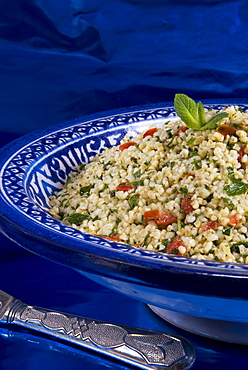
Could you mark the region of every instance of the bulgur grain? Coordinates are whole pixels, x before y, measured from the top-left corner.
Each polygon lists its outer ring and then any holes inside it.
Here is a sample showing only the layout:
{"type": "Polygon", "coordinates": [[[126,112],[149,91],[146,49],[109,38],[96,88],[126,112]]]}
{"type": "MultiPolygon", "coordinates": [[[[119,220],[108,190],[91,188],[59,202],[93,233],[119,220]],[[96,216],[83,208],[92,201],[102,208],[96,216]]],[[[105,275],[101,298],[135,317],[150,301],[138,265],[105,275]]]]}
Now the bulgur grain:
{"type": "MultiPolygon", "coordinates": [[[[133,138],[125,137],[120,145],[106,149],[81,169],[75,169],[62,189],[50,199],[50,214],[64,223],[84,232],[93,234],[142,248],[181,255],[189,257],[230,262],[248,263],[248,243],[247,239],[248,215],[248,113],[244,112],[237,106],[230,106],[221,110],[228,113],[228,117],[221,119],[216,129],[196,130],[186,127],[182,121],[168,122],[157,130],[151,130],[152,134],[146,135],[142,133],[133,138]],[[217,128],[223,124],[235,127],[233,134],[223,135],[217,128]],[[133,145],[122,145],[131,141],[133,145]],[[79,214],[84,216],[75,218],[79,214]]],[[[208,122],[218,111],[205,109],[205,117],[208,122]]]]}

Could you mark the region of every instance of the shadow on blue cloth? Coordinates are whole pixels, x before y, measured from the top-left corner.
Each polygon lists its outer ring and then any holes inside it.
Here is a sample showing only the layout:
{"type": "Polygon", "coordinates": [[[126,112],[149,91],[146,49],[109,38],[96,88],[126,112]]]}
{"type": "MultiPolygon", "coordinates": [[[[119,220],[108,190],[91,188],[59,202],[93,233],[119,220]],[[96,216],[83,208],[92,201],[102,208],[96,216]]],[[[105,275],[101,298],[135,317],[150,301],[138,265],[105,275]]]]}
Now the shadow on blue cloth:
{"type": "Polygon", "coordinates": [[[60,0],[1,0],[0,5],[0,89],[1,130],[23,133],[74,117],[109,109],[167,101],[172,101],[176,92],[183,92],[195,99],[237,97],[247,97],[248,81],[248,40],[246,36],[248,29],[248,2],[243,0],[232,1],[204,0],[179,1],[157,0],[60,0]]]}

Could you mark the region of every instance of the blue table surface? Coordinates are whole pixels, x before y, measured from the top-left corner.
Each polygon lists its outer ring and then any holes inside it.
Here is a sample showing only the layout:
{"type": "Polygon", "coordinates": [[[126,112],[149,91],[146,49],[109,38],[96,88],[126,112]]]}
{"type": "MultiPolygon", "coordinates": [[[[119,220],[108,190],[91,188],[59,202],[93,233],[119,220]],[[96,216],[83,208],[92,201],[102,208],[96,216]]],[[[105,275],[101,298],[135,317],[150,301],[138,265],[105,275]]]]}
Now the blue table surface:
{"type": "MultiPolygon", "coordinates": [[[[101,286],[84,277],[73,270],[35,255],[18,246],[0,233],[0,273],[1,289],[29,304],[91,318],[132,326],[167,332],[184,336],[194,345],[196,352],[196,361],[192,368],[196,370],[218,370],[222,369],[231,370],[247,365],[248,357],[247,347],[220,342],[212,340],[186,332],[167,323],[157,316],[144,304],[101,286]]],[[[0,325],[0,370],[35,370],[44,369],[49,370],[78,369],[83,370],[124,369],[129,370],[130,366],[124,364],[82,349],[76,346],[72,346],[23,329],[0,325]]],[[[0,136],[0,146],[14,139],[18,135],[2,132],[0,136]]]]}

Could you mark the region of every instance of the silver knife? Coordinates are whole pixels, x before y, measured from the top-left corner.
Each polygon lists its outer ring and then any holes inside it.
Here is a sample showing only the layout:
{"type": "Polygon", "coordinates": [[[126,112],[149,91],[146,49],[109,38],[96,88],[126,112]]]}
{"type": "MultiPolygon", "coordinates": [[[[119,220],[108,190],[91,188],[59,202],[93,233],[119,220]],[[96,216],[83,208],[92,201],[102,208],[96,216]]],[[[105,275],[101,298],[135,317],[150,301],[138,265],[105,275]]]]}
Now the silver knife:
{"type": "Polygon", "coordinates": [[[157,331],[135,328],[127,326],[122,326],[115,324],[53,311],[25,304],[19,300],[0,290],[0,324],[16,324],[26,328],[50,335],[55,337],[97,352],[125,362],[128,364],[144,369],[152,370],[160,370],[164,369],[173,370],[180,370],[189,369],[195,361],[195,352],[193,347],[189,341],[182,337],[157,331]]]}

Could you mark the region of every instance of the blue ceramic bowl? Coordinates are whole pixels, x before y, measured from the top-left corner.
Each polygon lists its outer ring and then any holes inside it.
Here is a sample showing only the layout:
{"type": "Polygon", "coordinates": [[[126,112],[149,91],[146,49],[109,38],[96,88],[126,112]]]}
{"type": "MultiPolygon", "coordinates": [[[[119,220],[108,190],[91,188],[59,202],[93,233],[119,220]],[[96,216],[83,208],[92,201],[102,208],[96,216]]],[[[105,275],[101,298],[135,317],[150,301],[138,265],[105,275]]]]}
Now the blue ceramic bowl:
{"type": "MultiPolygon", "coordinates": [[[[93,280],[105,286],[153,306],[166,316],[166,312],[198,318],[227,322],[248,324],[248,265],[207,261],[187,258],[139,249],[84,233],[64,225],[50,216],[47,212],[49,208],[48,197],[63,185],[69,172],[80,164],[88,161],[105,148],[118,144],[127,133],[132,136],[154,124],[161,125],[169,119],[177,119],[172,104],[159,104],[159,105],[136,107],[127,110],[106,112],[101,114],[80,118],[28,134],[2,148],[0,152],[1,183],[0,198],[0,228],[3,233],[23,247],[41,256],[74,269],[93,280]]],[[[218,108],[234,103],[240,105],[244,110],[248,109],[247,100],[207,102],[204,106],[218,108]]],[[[199,332],[196,327],[193,331],[199,332]]],[[[175,319],[169,319],[175,323],[175,319]]]]}

